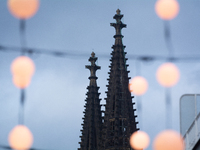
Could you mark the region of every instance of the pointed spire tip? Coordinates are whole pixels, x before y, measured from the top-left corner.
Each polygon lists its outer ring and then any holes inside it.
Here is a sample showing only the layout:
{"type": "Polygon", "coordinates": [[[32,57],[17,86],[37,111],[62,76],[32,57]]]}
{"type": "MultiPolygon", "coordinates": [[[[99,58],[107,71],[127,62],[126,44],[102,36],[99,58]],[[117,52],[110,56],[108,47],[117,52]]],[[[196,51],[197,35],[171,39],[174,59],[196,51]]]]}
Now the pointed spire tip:
{"type": "Polygon", "coordinates": [[[119,10],[118,8],[116,12],[119,16],[121,11],[120,10],[120,9],[119,10]]]}
{"type": "Polygon", "coordinates": [[[91,54],[92,57],[95,57],[95,53],[93,51],[91,54]]]}

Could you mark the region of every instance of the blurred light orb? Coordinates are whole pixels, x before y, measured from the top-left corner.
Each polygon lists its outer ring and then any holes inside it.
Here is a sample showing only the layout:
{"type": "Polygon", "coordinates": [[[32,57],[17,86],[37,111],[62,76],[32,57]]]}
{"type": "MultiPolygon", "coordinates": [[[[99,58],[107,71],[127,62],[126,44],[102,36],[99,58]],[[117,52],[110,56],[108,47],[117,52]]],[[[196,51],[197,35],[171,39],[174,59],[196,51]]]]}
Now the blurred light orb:
{"type": "Polygon", "coordinates": [[[25,77],[23,78],[28,78],[32,77],[33,74],[35,70],[35,66],[33,61],[28,57],[24,56],[19,56],[21,57],[17,57],[16,60],[15,58],[11,65],[11,71],[14,77],[15,76],[22,78],[25,77]]]}
{"type": "Polygon", "coordinates": [[[143,77],[139,76],[135,76],[137,77],[132,78],[130,84],[129,83],[129,88],[130,92],[134,93],[134,94],[139,96],[144,94],[147,90],[148,88],[148,84],[147,80],[143,77]]]}
{"type": "Polygon", "coordinates": [[[147,133],[143,131],[137,131],[133,133],[130,138],[130,144],[133,149],[140,150],[144,149],[148,147],[150,142],[150,139],[147,133]]]}
{"type": "Polygon", "coordinates": [[[31,82],[31,78],[27,77],[28,78],[24,77],[13,76],[13,82],[15,86],[21,89],[23,89],[29,86],[30,82],[31,82]]]}
{"type": "Polygon", "coordinates": [[[11,147],[16,150],[25,150],[29,149],[32,145],[33,141],[33,137],[31,132],[26,126],[22,125],[18,125],[14,127],[9,134],[8,140],[11,147]]]}
{"type": "Polygon", "coordinates": [[[14,16],[19,19],[27,19],[33,16],[37,11],[39,7],[39,0],[8,0],[8,3],[7,3],[9,10],[13,16],[14,16]]]}
{"type": "Polygon", "coordinates": [[[162,86],[167,87],[171,87],[175,85],[179,80],[180,76],[179,69],[172,63],[168,63],[170,62],[166,63],[165,63],[160,66],[157,70],[156,75],[157,80],[162,86]]]}
{"type": "Polygon", "coordinates": [[[178,132],[171,130],[166,130],[164,131],[163,131],[157,135],[153,143],[153,149],[156,150],[184,150],[184,141],[180,134],[178,132]]]}
{"type": "Polygon", "coordinates": [[[156,4],[155,5],[155,9],[156,13],[161,19],[168,20],[174,19],[178,14],[179,12],[179,5],[177,1],[178,0],[157,0],[156,4]]]}

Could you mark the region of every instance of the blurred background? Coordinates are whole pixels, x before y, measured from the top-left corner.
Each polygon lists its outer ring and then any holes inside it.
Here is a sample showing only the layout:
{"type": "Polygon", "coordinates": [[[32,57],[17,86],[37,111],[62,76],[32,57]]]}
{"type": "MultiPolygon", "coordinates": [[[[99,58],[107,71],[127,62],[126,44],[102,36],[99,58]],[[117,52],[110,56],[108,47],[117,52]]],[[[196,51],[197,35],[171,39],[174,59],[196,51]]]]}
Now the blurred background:
{"type": "MultiPolygon", "coordinates": [[[[26,21],[25,36],[27,47],[34,49],[39,49],[47,51],[54,51],[65,52],[69,55],[60,56],[37,53],[33,53],[29,55],[35,63],[36,71],[33,77],[30,85],[25,91],[25,99],[24,124],[32,131],[34,138],[34,142],[32,147],[50,150],[73,150],[79,148],[81,126],[87,89],[86,88],[89,84],[88,78],[90,74],[89,70],[85,69],[85,65],[89,64],[88,60],[93,50],[98,60],[98,65],[102,67],[97,73],[100,96],[104,104],[105,94],[109,69],[111,48],[114,43],[114,37],[115,31],[113,27],[110,27],[110,23],[115,22],[113,18],[118,7],[124,15],[122,20],[128,27],[122,30],[123,37],[123,44],[126,46],[128,70],[130,70],[129,77],[132,78],[137,75],[139,65],[139,71],[141,76],[145,77],[149,84],[149,87],[146,93],[140,97],[136,96],[133,101],[141,104],[141,108],[137,115],[138,127],[149,134],[152,143],[153,140],[158,133],[166,128],[166,112],[165,93],[166,89],[159,84],[156,79],[156,72],[158,67],[167,60],[163,59],[148,61],[136,61],[135,56],[142,56],[150,55],[159,58],[168,56],[168,49],[165,41],[164,32],[164,21],[157,16],[155,12],[155,6],[156,0],[87,0],[83,1],[79,0],[41,0],[38,12],[31,18],[26,21]]],[[[175,19],[169,21],[174,56],[179,58],[186,57],[194,58],[189,60],[183,59],[174,62],[180,71],[180,79],[178,83],[171,88],[171,118],[170,127],[178,132],[180,128],[179,109],[179,103],[180,97],[184,94],[195,94],[199,93],[200,85],[199,81],[200,71],[200,41],[200,0],[179,0],[180,11],[178,15],[175,19]]],[[[8,50],[0,50],[0,141],[0,145],[8,145],[8,135],[12,128],[18,124],[18,118],[20,95],[20,90],[13,85],[10,67],[13,60],[21,54],[20,52],[8,50]]],[[[20,21],[12,16],[7,7],[7,1],[0,0],[0,45],[8,47],[21,47],[20,38],[20,21]]],[[[152,144],[147,149],[152,149],[152,144]]]]}

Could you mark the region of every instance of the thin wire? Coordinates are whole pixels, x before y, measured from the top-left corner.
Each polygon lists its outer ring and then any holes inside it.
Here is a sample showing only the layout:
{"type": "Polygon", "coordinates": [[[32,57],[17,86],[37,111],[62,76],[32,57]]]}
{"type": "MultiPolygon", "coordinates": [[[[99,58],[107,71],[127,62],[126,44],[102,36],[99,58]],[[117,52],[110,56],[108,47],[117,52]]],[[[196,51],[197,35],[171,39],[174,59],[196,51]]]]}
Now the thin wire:
{"type": "Polygon", "coordinates": [[[20,102],[19,114],[19,118],[18,123],[19,124],[23,125],[24,123],[24,109],[25,95],[25,90],[23,89],[21,89],[20,102]]]}
{"type": "Polygon", "coordinates": [[[166,44],[168,51],[168,56],[171,58],[173,58],[174,54],[174,50],[171,38],[171,33],[169,21],[164,21],[164,35],[166,44]]]}
{"type": "Polygon", "coordinates": [[[26,21],[23,19],[21,19],[20,22],[20,31],[19,29],[20,33],[21,49],[21,55],[25,55],[26,51],[26,37],[25,33],[26,25],[26,21]]]}
{"type": "MultiPolygon", "coordinates": [[[[77,51],[75,52],[71,50],[61,50],[63,51],[55,50],[46,49],[32,48],[27,48],[26,46],[26,53],[31,54],[38,54],[49,55],[55,57],[60,57],[74,59],[81,59],[79,58],[86,59],[91,54],[87,52],[77,51]],[[66,51],[68,52],[63,52],[66,51]]],[[[183,56],[173,57],[165,56],[147,55],[133,55],[129,54],[128,57],[129,60],[136,60],[136,59],[140,61],[147,62],[158,60],[164,61],[169,60],[175,62],[191,61],[192,62],[196,61],[200,61],[200,55],[188,56],[183,56]]],[[[5,52],[20,52],[22,51],[21,47],[8,46],[0,45],[0,51],[5,52]]],[[[98,57],[102,59],[106,59],[110,58],[110,56],[109,54],[101,53],[103,54],[98,54],[98,57]]]]}
{"type": "Polygon", "coordinates": [[[171,96],[171,89],[169,88],[165,88],[165,101],[166,99],[165,103],[166,107],[166,112],[165,110],[166,114],[166,129],[168,129],[172,128],[172,111],[171,96]]]}
{"type": "MultiPolygon", "coordinates": [[[[169,21],[164,21],[164,30],[165,40],[168,51],[168,57],[169,57],[168,61],[172,62],[174,59],[174,50],[171,38],[171,33],[169,21]]],[[[166,128],[168,129],[172,127],[172,111],[171,96],[171,90],[170,88],[166,88],[165,90],[165,94],[166,98],[165,96],[166,113],[166,128]]]]}

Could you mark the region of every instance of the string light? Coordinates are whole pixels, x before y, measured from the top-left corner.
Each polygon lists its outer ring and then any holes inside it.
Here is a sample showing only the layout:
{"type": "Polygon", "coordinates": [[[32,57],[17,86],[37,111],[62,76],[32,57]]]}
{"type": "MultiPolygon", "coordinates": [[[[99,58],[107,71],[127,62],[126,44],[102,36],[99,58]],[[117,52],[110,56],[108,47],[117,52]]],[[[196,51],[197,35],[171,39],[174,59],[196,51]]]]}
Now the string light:
{"type": "Polygon", "coordinates": [[[24,56],[19,56],[21,57],[18,57],[12,62],[11,67],[11,71],[13,75],[13,83],[19,88],[23,89],[25,88],[30,84],[31,78],[35,70],[35,66],[32,60],[28,57],[24,56]]]}
{"type": "MultiPolygon", "coordinates": [[[[84,59],[88,57],[89,53],[81,51],[78,51],[74,52],[74,50],[54,50],[48,49],[30,48],[26,48],[26,51],[24,51],[30,55],[34,55],[33,54],[37,55],[41,54],[56,57],[70,58],[73,57],[73,59],[80,59],[80,58],[84,59]]],[[[182,56],[172,57],[164,56],[146,55],[133,55],[129,54],[129,60],[139,60],[144,62],[159,61],[164,61],[168,60],[176,62],[192,61],[191,62],[200,60],[200,55],[190,56],[182,56]]],[[[15,47],[0,45],[0,51],[3,52],[16,52],[18,53],[22,51],[21,48],[22,47],[15,47]]],[[[106,59],[111,57],[108,54],[100,53],[97,55],[102,59],[106,59]]]]}
{"type": "MultiPolygon", "coordinates": [[[[37,0],[9,0],[8,2],[8,6],[11,13],[16,17],[20,19],[27,19],[31,17],[37,12],[39,5],[39,1],[37,0]],[[19,5],[22,4],[24,5],[19,5]]],[[[26,126],[18,125],[11,132],[9,136],[9,142],[12,148],[15,149],[21,150],[28,149],[31,147],[33,139],[32,134],[28,128],[26,126]],[[24,136],[20,135],[24,134],[24,136]]],[[[172,19],[177,15],[179,10],[179,6],[176,0],[159,0],[156,5],[156,11],[161,18],[167,20],[172,19]],[[171,12],[171,13],[165,11],[166,9],[169,5],[167,5],[166,1],[173,1],[177,3],[172,7],[170,8],[173,8],[171,12]],[[164,10],[163,13],[160,9],[164,10]],[[161,4],[165,4],[165,6],[163,5],[161,4]]],[[[29,85],[31,76],[32,76],[35,69],[34,64],[30,63],[32,65],[28,67],[22,63],[24,65],[25,71],[16,71],[16,70],[12,68],[13,78],[13,82],[20,88],[24,88],[28,86],[29,85]],[[29,76],[30,77],[25,77],[25,75],[29,76]]],[[[136,138],[136,142],[132,142],[139,144],[132,147],[138,149],[145,149],[149,144],[149,138],[148,136],[145,132],[141,131],[137,131],[131,136],[130,141],[135,141],[136,138]]],[[[135,81],[138,81],[132,85],[138,85],[136,90],[136,95],[141,95],[145,93],[147,89],[148,85],[147,80],[141,77],[135,81]],[[143,85],[143,90],[142,90],[140,89],[139,85],[143,85]],[[138,91],[137,91],[139,88],[140,90],[138,91]]],[[[44,54],[49,54],[53,56],[65,56],[69,57],[70,53],[61,52],[55,51],[49,52],[39,51],[32,49],[31,48],[31,52],[36,53],[38,52],[44,54]]],[[[153,56],[134,56],[131,58],[135,59],[139,59],[136,57],[140,57],[141,62],[142,61],[151,61],[157,59],[169,59],[165,57],[153,56]]],[[[160,150],[157,145],[155,143],[155,150],[160,150]]],[[[183,150],[176,147],[174,148],[177,150],[183,150]]],[[[179,57],[175,58],[173,59],[182,59],[179,57]]],[[[165,86],[171,86],[171,83],[170,85],[166,84],[165,86]]],[[[167,150],[171,150],[169,146],[167,150]]],[[[70,54],[72,55],[79,56],[75,54],[70,54]]],[[[189,57],[185,58],[183,59],[189,59],[187,58],[189,57]]]]}
{"type": "Polygon", "coordinates": [[[164,131],[163,131],[157,135],[153,143],[153,149],[156,150],[184,150],[184,142],[180,134],[177,132],[173,130],[166,130],[164,131]]]}
{"type": "Polygon", "coordinates": [[[147,133],[143,131],[137,131],[133,133],[130,138],[130,144],[133,149],[140,150],[144,149],[148,147],[150,142],[150,139],[147,133]]]}
{"type": "Polygon", "coordinates": [[[157,80],[162,86],[167,87],[171,87],[175,85],[179,80],[180,76],[179,69],[172,63],[168,63],[170,62],[166,63],[165,63],[160,66],[157,70],[156,75],[157,80]]]}
{"type": "Polygon", "coordinates": [[[175,0],[158,0],[155,5],[155,9],[156,13],[161,19],[168,20],[174,19],[178,14],[179,10],[179,5],[177,1],[175,0]]]}
{"type": "Polygon", "coordinates": [[[18,125],[14,127],[11,131],[8,138],[10,146],[14,149],[17,150],[26,150],[30,148],[33,142],[33,136],[31,132],[26,126],[22,125],[18,125]]]}
{"type": "Polygon", "coordinates": [[[148,84],[147,80],[143,77],[139,76],[135,76],[137,77],[134,77],[131,81],[129,85],[129,88],[130,92],[134,93],[134,94],[139,96],[144,94],[147,90],[148,88],[148,84]]]}
{"type": "Polygon", "coordinates": [[[14,16],[19,19],[28,19],[34,15],[37,11],[39,7],[39,0],[8,0],[8,3],[7,3],[9,10],[13,16],[14,16]]]}

